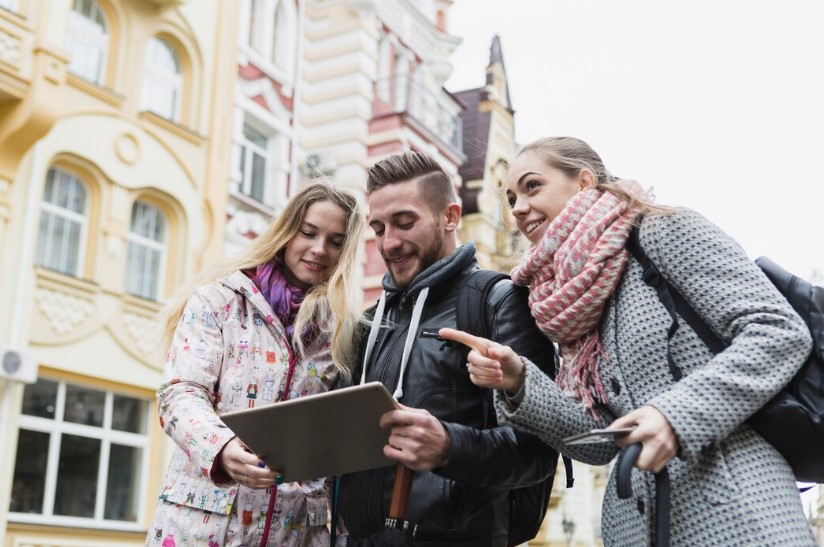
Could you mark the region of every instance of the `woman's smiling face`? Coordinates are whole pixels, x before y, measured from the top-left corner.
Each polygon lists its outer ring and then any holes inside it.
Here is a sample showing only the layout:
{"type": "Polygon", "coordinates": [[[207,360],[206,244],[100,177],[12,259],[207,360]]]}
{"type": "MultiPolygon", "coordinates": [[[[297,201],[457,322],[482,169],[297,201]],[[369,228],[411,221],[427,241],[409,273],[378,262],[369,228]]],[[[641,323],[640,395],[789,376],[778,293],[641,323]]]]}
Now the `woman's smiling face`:
{"type": "Polygon", "coordinates": [[[584,170],[578,177],[571,177],[561,170],[549,165],[538,155],[532,152],[525,152],[517,157],[511,165],[507,179],[506,197],[518,228],[533,245],[537,244],[542,238],[552,220],[558,216],[568,201],[578,192],[589,185],[587,181],[589,172],[584,170]]]}

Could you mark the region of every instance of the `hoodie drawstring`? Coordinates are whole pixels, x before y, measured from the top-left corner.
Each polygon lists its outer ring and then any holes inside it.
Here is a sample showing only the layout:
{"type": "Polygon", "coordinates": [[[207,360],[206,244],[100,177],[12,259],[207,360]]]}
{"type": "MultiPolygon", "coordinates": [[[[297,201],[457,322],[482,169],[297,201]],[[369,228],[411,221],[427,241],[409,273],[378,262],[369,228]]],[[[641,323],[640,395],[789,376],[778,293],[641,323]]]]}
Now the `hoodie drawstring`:
{"type": "MultiPolygon", "coordinates": [[[[415,302],[400,365],[398,383],[393,395],[394,400],[400,400],[403,396],[403,383],[408,361],[416,336],[417,331],[430,287],[424,287],[419,293],[415,302]]],[[[375,313],[367,342],[367,346],[364,359],[361,383],[364,383],[366,378],[366,367],[377,337],[379,328],[382,322],[385,307],[386,293],[387,292],[383,291],[375,313]]]]}

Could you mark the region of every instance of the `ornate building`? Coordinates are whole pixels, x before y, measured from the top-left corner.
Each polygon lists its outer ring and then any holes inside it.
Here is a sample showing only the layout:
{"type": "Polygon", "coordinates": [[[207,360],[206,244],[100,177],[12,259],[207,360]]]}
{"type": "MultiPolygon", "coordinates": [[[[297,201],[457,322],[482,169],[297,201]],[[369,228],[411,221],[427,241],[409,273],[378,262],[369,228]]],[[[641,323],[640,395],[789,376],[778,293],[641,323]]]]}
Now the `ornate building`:
{"type": "Polygon", "coordinates": [[[168,442],[157,424],[154,393],[159,384],[163,349],[157,346],[156,313],[175,287],[223,250],[236,46],[237,16],[230,3],[213,0],[0,0],[0,309],[0,343],[4,366],[0,378],[0,532],[6,546],[142,545],[167,457],[168,442]]]}
{"type": "MultiPolygon", "coordinates": [[[[461,39],[448,33],[448,0],[0,0],[0,306],[10,312],[0,315],[0,441],[0,534],[6,546],[142,545],[172,444],[157,425],[154,392],[159,383],[163,349],[157,345],[156,314],[174,289],[219,255],[235,250],[260,233],[304,180],[324,175],[363,190],[368,167],[390,153],[413,149],[430,153],[447,169],[465,205],[461,239],[476,241],[482,265],[507,270],[519,235],[507,222],[496,196],[515,148],[513,115],[500,41],[493,40],[485,86],[452,94],[443,87],[451,71],[449,58],[461,39]]],[[[544,529],[531,545],[597,545],[602,469],[579,468],[574,490],[563,491],[562,469],[544,529]]],[[[364,286],[367,303],[378,295],[384,265],[368,235],[364,286]]]]}

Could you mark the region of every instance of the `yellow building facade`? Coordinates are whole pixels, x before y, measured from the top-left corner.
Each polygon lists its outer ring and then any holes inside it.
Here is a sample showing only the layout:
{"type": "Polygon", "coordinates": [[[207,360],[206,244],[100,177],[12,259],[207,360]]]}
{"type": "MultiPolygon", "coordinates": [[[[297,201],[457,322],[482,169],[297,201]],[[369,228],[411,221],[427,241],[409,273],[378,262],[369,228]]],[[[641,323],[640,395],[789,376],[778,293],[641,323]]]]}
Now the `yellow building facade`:
{"type": "Polygon", "coordinates": [[[4,365],[0,372],[0,532],[4,546],[143,545],[170,446],[156,422],[154,391],[160,383],[163,348],[158,347],[157,312],[173,290],[223,251],[236,45],[237,14],[231,2],[209,0],[0,0],[0,310],[0,352],[4,365]]]}

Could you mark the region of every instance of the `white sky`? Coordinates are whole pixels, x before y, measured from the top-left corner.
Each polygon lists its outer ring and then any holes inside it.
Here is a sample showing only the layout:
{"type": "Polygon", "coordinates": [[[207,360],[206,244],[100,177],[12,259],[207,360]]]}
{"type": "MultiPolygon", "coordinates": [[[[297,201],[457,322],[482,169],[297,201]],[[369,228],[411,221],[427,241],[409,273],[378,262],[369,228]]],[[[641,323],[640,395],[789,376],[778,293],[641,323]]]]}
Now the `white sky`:
{"type": "Polygon", "coordinates": [[[689,206],[701,212],[737,239],[752,258],[765,254],[793,272],[809,279],[815,268],[824,272],[824,35],[824,2],[817,0],[691,0],[686,2],[643,0],[456,0],[449,12],[450,32],[464,40],[451,58],[455,70],[445,86],[452,91],[483,86],[492,36],[500,35],[515,116],[517,141],[522,144],[543,136],[570,135],[584,139],[598,151],[612,173],[654,187],[658,203],[689,206]]]}

